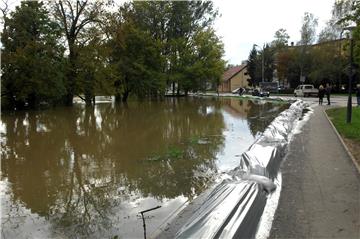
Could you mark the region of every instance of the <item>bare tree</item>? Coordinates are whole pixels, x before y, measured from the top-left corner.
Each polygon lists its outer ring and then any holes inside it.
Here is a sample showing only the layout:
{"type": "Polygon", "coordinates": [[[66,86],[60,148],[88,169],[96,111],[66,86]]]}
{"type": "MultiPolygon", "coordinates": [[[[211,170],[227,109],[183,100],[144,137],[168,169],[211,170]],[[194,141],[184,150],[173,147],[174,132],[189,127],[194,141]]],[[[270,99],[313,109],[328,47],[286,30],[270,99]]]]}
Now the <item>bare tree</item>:
{"type": "Polygon", "coordinates": [[[0,7],[1,15],[0,20],[1,18],[1,24],[3,24],[3,31],[1,32],[4,32],[4,30],[6,27],[6,18],[9,11],[9,4],[8,0],[1,0],[0,7]]]}

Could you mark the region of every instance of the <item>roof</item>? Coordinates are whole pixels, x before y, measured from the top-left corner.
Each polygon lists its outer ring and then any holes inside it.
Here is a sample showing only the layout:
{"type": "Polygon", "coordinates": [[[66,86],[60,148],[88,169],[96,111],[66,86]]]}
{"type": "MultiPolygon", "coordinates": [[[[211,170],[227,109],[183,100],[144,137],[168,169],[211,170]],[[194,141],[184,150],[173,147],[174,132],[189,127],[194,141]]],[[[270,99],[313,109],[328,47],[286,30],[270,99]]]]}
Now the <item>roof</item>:
{"type": "Polygon", "coordinates": [[[225,71],[223,74],[222,80],[224,81],[228,81],[229,80],[245,68],[246,68],[246,66],[248,65],[244,64],[243,65],[232,67],[225,71]]]}

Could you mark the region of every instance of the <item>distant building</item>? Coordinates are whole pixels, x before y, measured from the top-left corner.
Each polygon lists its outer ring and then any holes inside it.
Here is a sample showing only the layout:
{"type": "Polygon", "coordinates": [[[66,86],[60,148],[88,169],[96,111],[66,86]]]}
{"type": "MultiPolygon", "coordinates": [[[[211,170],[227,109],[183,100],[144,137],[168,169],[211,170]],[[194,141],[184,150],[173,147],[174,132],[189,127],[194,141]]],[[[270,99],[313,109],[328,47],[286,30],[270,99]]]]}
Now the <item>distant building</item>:
{"type": "Polygon", "coordinates": [[[222,93],[225,92],[232,92],[232,91],[241,87],[245,88],[249,87],[248,79],[250,78],[248,74],[247,73],[247,64],[243,64],[241,65],[232,67],[225,71],[222,77],[222,79],[219,86],[218,87],[218,91],[222,93]]]}

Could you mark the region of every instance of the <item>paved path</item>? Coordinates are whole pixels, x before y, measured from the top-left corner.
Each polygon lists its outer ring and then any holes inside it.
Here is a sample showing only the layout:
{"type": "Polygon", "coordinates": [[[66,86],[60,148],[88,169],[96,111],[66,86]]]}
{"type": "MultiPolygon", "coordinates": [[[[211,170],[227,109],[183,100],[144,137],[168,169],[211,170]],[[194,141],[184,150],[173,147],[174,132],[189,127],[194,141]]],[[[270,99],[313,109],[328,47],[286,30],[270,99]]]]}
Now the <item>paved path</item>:
{"type": "Polygon", "coordinates": [[[321,107],[315,106],[314,112],[309,121],[302,129],[303,132],[296,136],[290,146],[288,154],[286,159],[282,166],[283,186],[277,211],[273,223],[270,238],[360,238],[360,177],[356,169],[327,119],[323,110],[325,106],[321,107]]]}

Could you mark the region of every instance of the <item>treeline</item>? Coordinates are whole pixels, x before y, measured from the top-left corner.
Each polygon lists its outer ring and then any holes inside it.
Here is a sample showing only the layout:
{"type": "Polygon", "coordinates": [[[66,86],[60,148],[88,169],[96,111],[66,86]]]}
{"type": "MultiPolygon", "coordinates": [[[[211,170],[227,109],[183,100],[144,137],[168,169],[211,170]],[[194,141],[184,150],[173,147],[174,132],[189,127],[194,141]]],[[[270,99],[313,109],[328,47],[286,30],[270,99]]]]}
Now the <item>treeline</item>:
{"type": "Polygon", "coordinates": [[[249,54],[248,63],[248,69],[250,77],[249,83],[254,86],[259,85],[264,74],[264,81],[269,82],[275,79],[279,81],[280,86],[294,88],[302,82],[317,85],[330,83],[334,90],[340,91],[348,88],[349,56],[350,50],[347,35],[349,31],[344,29],[350,25],[356,25],[352,32],[355,45],[354,58],[356,71],[354,71],[354,83],[359,81],[357,66],[360,62],[360,1],[356,0],[343,0],[334,2],[331,18],[318,35],[316,30],[318,23],[317,17],[310,13],[305,12],[302,22],[302,26],[300,30],[301,38],[299,42],[289,44],[288,40],[290,38],[285,29],[279,29],[274,36],[274,40],[259,47],[255,45],[249,54]],[[261,71],[264,65],[264,72],[261,71]]]}
{"type": "Polygon", "coordinates": [[[25,107],[35,108],[42,104],[51,105],[72,105],[74,96],[82,98],[88,105],[92,104],[95,95],[115,95],[117,101],[126,101],[130,95],[142,98],[147,97],[162,97],[169,90],[176,94],[202,90],[217,86],[224,69],[225,62],[221,59],[224,53],[222,41],[215,34],[213,23],[218,14],[211,1],[136,1],[122,4],[115,12],[113,1],[60,0],[47,2],[31,1],[22,2],[13,12],[7,12],[6,3],[3,10],[2,56],[1,104],[3,109],[21,109],[25,107]]]}

